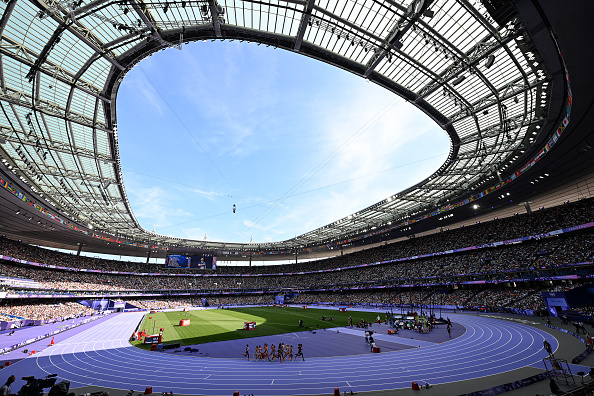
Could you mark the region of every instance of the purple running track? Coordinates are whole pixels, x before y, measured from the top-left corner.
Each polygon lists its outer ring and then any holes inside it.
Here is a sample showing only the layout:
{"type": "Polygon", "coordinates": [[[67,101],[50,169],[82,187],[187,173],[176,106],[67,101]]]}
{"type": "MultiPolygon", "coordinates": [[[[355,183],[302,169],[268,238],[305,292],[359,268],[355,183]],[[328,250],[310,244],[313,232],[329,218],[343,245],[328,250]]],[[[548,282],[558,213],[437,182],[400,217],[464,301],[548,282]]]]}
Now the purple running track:
{"type": "MultiPolygon", "coordinates": [[[[243,359],[193,357],[145,351],[131,346],[127,341],[144,314],[128,313],[113,317],[66,339],[53,346],[2,371],[7,376],[14,373],[18,377],[28,375],[39,377],[54,373],[58,374],[58,378],[71,380],[71,388],[90,385],[129,390],[142,390],[151,385],[154,392],[172,391],[178,394],[229,395],[237,390],[242,394],[274,395],[315,394],[328,394],[335,388],[357,392],[405,388],[410,388],[412,382],[437,384],[474,379],[538,364],[546,355],[543,349],[544,338],[557,350],[558,342],[554,337],[542,330],[515,322],[473,315],[450,315],[451,320],[465,327],[467,332],[457,338],[446,342],[393,352],[336,357],[314,358],[283,363],[247,361],[243,359]]],[[[23,381],[19,381],[12,388],[18,389],[23,381]]]]}

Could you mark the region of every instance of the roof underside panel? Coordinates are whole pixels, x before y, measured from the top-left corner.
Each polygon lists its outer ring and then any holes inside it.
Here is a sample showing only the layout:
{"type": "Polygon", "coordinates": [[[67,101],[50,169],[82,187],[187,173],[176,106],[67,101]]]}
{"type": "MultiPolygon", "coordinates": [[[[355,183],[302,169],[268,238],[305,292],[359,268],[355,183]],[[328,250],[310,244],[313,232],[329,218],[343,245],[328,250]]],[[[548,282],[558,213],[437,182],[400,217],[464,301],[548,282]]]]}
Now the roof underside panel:
{"type": "Polygon", "coordinates": [[[155,50],[181,45],[185,31],[199,32],[197,38],[225,38],[220,27],[257,41],[276,36],[286,49],[298,51],[303,43],[317,57],[375,81],[415,102],[448,132],[453,143],[448,161],[427,180],[336,222],[287,241],[263,244],[269,249],[286,249],[305,243],[323,243],[378,228],[463,196],[477,184],[494,178],[494,172],[506,167],[534,143],[529,128],[543,118],[545,98],[550,88],[546,71],[528,36],[515,19],[503,27],[494,23],[479,0],[436,0],[429,3],[429,12],[424,14],[421,0],[392,1],[310,0],[272,1],[228,0],[93,2],[84,0],[79,11],[69,3],[52,0],[42,3],[19,1],[13,4],[0,3],[0,10],[8,17],[0,45],[3,78],[0,98],[5,112],[0,113],[1,154],[11,159],[36,188],[47,195],[53,208],[110,235],[129,235],[158,244],[187,244],[211,249],[223,246],[241,249],[245,245],[183,240],[152,234],[139,227],[130,208],[121,179],[117,145],[117,131],[110,121],[117,119],[113,102],[123,74],[139,59],[155,50]]]}

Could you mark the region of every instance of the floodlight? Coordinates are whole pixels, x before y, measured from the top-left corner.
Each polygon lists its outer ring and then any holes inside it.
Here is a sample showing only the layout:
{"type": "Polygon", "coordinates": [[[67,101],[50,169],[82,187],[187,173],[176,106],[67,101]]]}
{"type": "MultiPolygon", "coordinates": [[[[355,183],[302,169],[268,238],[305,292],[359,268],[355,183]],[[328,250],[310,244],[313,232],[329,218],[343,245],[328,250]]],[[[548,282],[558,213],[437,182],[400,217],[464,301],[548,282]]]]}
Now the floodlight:
{"type": "Polygon", "coordinates": [[[428,18],[432,18],[434,15],[434,11],[430,10],[431,9],[427,9],[423,12],[423,16],[428,18]]]}
{"type": "Polygon", "coordinates": [[[465,76],[463,75],[461,75],[458,77],[454,80],[453,79],[452,85],[455,86],[461,83],[465,78],[465,76]]]}

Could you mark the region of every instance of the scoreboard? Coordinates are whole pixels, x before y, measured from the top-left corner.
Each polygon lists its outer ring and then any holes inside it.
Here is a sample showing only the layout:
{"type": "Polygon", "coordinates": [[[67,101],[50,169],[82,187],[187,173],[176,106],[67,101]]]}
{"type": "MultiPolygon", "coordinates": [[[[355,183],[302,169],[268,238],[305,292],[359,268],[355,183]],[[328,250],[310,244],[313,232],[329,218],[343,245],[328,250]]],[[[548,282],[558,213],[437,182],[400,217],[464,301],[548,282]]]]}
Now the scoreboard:
{"type": "Polygon", "coordinates": [[[216,264],[217,258],[213,256],[201,256],[179,255],[168,255],[165,262],[166,266],[170,268],[182,268],[201,269],[205,269],[212,270],[216,269],[216,264]]]}

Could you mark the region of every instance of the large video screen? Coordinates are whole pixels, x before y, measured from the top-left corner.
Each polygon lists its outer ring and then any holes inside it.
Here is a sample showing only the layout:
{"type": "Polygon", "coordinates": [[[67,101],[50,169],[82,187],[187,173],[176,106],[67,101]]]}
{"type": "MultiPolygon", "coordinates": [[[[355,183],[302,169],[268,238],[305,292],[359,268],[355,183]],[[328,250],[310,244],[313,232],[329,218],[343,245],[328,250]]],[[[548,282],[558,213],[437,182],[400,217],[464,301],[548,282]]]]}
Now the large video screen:
{"type": "Polygon", "coordinates": [[[180,268],[203,269],[216,269],[216,257],[208,256],[199,256],[177,255],[168,255],[166,261],[166,267],[173,268],[180,268]]]}

